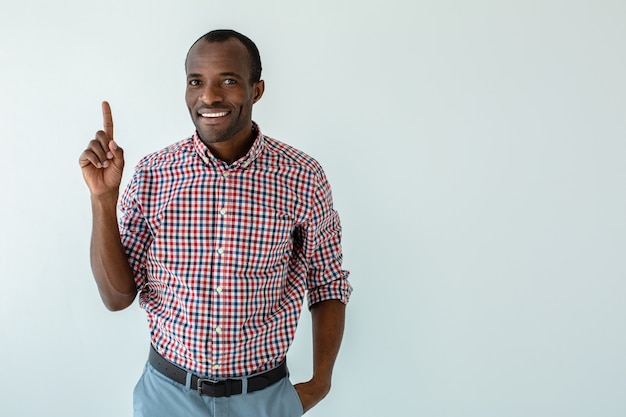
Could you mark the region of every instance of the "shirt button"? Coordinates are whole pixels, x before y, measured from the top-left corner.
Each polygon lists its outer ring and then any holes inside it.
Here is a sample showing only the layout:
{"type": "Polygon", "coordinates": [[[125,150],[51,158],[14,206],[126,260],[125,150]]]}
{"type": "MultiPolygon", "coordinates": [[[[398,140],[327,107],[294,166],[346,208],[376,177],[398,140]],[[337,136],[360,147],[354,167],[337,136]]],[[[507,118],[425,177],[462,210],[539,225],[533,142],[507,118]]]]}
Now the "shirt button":
{"type": "Polygon", "coordinates": [[[215,329],[215,332],[219,334],[223,331],[222,330],[221,326],[217,326],[215,329]]]}
{"type": "Polygon", "coordinates": [[[214,364],[212,367],[212,369],[216,370],[220,369],[221,365],[219,364],[214,364]]]}
{"type": "Polygon", "coordinates": [[[217,249],[218,254],[220,254],[220,255],[224,253],[224,249],[225,248],[221,247],[217,249]]]}
{"type": "Polygon", "coordinates": [[[223,216],[225,216],[226,212],[226,210],[227,209],[223,208],[219,210],[219,214],[223,216]]]}
{"type": "Polygon", "coordinates": [[[224,171],[222,175],[224,178],[228,178],[229,174],[230,173],[226,171],[225,172],[224,171]]]}
{"type": "Polygon", "coordinates": [[[215,291],[219,294],[221,294],[223,290],[223,288],[220,284],[220,286],[216,287],[215,291]]]}

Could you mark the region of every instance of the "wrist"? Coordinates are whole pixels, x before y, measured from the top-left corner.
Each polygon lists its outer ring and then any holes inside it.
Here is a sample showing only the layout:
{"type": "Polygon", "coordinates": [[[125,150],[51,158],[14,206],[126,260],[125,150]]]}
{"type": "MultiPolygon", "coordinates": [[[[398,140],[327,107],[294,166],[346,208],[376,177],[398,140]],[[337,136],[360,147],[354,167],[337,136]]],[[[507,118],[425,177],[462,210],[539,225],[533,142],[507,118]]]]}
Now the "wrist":
{"type": "Polygon", "coordinates": [[[93,210],[102,211],[116,211],[119,194],[117,190],[109,192],[100,194],[91,194],[91,202],[93,210]]]}
{"type": "Polygon", "coordinates": [[[324,396],[330,391],[331,387],[331,378],[326,376],[314,375],[309,381],[316,391],[324,396]]]}

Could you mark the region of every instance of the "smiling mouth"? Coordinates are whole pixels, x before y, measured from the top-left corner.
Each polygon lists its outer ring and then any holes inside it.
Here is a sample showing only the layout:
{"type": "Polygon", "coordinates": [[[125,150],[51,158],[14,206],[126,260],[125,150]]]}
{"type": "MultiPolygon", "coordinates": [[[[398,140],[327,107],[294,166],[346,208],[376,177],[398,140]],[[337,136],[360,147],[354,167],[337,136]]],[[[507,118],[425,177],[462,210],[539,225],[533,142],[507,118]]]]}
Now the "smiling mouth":
{"type": "Polygon", "coordinates": [[[216,118],[225,116],[230,112],[226,111],[221,111],[219,112],[209,112],[199,113],[200,116],[206,118],[216,118]]]}

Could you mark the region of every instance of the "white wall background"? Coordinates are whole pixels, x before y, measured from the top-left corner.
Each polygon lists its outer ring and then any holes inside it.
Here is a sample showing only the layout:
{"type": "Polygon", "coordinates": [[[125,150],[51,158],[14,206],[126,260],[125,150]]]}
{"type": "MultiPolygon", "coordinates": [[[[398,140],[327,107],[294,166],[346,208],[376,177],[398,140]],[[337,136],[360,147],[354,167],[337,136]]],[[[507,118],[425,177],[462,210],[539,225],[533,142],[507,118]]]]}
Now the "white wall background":
{"type": "MultiPolygon", "coordinates": [[[[0,0],[0,416],[131,416],[132,389],[143,367],[149,343],[144,314],[136,305],[120,313],[108,313],[101,304],[89,268],[90,205],[77,162],[78,155],[101,126],[100,100],[112,102],[117,140],[126,149],[128,178],[139,157],[193,133],[184,102],[184,57],[193,40],[212,28],[234,28],[250,36],[261,49],[267,94],[254,110],[263,131],[310,153],[326,167],[343,220],[345,260],[355,288],[348,315],[348,326],[331,393],[309,416],[543,417],[626,416],[626,195],[626,4],[621,0],[445,0],[189,1],[56,1],[0,0]]],[[[294,380],[306,379],[310,371],[310,323],[306,313],[289,358],[294,380]]]]}

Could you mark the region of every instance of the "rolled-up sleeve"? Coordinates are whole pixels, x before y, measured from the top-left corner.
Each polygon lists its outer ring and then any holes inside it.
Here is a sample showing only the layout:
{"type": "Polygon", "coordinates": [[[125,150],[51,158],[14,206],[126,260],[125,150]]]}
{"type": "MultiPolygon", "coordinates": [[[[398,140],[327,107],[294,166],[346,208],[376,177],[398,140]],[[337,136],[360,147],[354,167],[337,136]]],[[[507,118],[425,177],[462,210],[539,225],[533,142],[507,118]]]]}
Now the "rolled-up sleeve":
{"type": "Polygon", "coordinates": [[[134,274],[135,281],[138,291],[141,291],[144,285],[146,277],[146,252],[152,240],[152,236],[143,216],[140,203],[138,201],[137,197],[140,179],[139,171],[136,171],[131,181],[126,188],[120,201],[120,209],[119,227],[121,242],[125,249],[129,262],[134,274]]]}
{"type": "Polygon", "coordinates": [[[331,188],[324,173],[320,168],[317,177],[317,182],[310,206],[309,220],[306,226],[304,250],[307,261],[307,288],[308,292],[307,299],[309,307],[319,302],[332,299],[339,300],[344,304],[348,303],[353,288],[348,280],[349,271],[342,269],[343,258],[341,244],[342,233],[339,215],[333,208],[331,188]]]}

